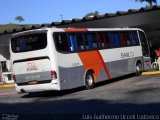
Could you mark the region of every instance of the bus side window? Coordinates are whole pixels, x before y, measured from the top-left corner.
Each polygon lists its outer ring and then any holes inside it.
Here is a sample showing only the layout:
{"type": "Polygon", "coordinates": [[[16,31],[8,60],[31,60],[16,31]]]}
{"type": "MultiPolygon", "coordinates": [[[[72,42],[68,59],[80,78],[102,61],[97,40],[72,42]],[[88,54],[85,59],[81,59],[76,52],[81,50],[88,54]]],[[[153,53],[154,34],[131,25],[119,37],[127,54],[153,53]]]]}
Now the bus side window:
{"type": "Polygon", "coordinates": [[[70,50],[73,51],[77,51],[78,49],[76,38],[75,34],[69,34],[69,38],[71,46],[70,45],[70,50]]]}
{"type": "Polygon", "coordinates": [[[60,51],[65,52],[69,52],[70,51],[69,44],[67,38],[67,34],[65,33],[55,33],[55,45],[57,50],[60,51]]]}
{"type": "Polygon", "coordinates": [[[77,33],[76,36],[77,40],[78,50],[80,50],[80,51],[85,49],[85,46],[83,38],[83,33],[77,33]]]}
{"type": "Polygon", "coordinates": [[[100,48],[107,48],[106,38],[105,37],[105,33],[103,32],[99,32],[98,34],[98,38],[100,43],[99,44],[100,48]]]}
{"type": "Polygon", "coordinates": [[[98,45],[101,49],[102,48],[102,44],[101,35],[98,31],[98,45]]]}
{"type": "Polygon", "coordinates": [[[130,45],[129,35],[128,32],[124,32],[125,40],[127,44],[127,46],[131,46],[130,45]]]}
{"type": "Polygon", "coordinates": [[[101,34],[101,40],[102,48],[106,48],[106,42],[104,38],[106,37],[102,37],[105,35],[102,33],[101,34]]]}
{"type": "Polygon", "coordinates": [[[134,37],[136,46],[137,45],[139,45],[139,41],[137,32],[138,31],[134,32],[134,37]]]}
{"type": "Polygon", "coordinates": [[[89,43],[87,42],[89,42],[87,37],[87,33],[84,33],[83,40],[84,40],[85,48],[87,51],[89,48],[89,43]]]}
{"type": "Polygon", "coordinates": [[[91,33],[92,36],[93,46],[94,49],[99,47],[98,46],[97,36],[96,32],[91,33]]]}
{"type": "Polygon", "coordinates": [[[116,46],[116,41],[115,34],[116,33],[112,32],[112,39],[114,49],[116,46]]]}
{"type": "Polygon", "coordinates": [[[114,41],[115,47],[118,47],[117,35],[116,32],[113,33],[114,37],[114,41]]]}
{"type": "Polygon", "coordinates": [[[103,32],[102,37],[104,48],[107,48],[107,39],[105,33],[104,34],[103,32]]]}
{"type": "Polygon", "coordinates": [[[120,37],[119,32],[114,32],[114,37],[115,43],[115,47],[120,47],[120,37]]]}
{"type": "Polygon", "coordinates": [[[88,48],[89,49],[93,49],[93,39],[91,33],[88,33],[87,36],[88,48]]]}
{"type": "Polygon", "coordinates": [[[133,32],[129,32],[129,38],[131,46],[133,46],[137,43],[135,43],[134,34],[133,32]]]}
{"type": "Polygon", "coordinates": [[[122,47],[128,46],[127,45],[125,38],[124,32],[120,32],[120,43],[122,47]]]}
{"type": "Polygon", "coordinates": [[[128,42],[127,33],[125,32],[123,32],[123,36],[125,44],[125,46],[128,46],[129,43],[128,42]]]}
{"type": "Polygon", "coordinates": [[[115,48],[116,46],[116,39],[115,32],[110,32],[110,36],[109,34],[110,38],[110,42],[111,48],[115,48]]]}
{"type": "Polygon", "coordinates": [[[113,37],[111,36],[113,36],[111,32],[109,32],[109,37],[110,47],[113,48],[114,47],[113,42],[113,37]]]}
{"type": "Polygon", "coordinates": [[[106,32],[103,34],[103,38],[105,42],[106,40],[106,48],[110,48],[110,45],[108,32],[106,32]]]}

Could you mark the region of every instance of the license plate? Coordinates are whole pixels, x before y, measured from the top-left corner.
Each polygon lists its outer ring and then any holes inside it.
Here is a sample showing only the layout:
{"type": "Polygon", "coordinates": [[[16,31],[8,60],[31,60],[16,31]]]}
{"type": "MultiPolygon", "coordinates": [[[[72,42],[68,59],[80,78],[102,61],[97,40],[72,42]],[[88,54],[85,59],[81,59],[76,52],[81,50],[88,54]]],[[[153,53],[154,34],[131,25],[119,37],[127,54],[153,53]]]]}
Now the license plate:
{"type": "Polygon", "coordinates": [[[27,82],[29,83],[29,85],[37,84],[39,82],[36,80],[31,81],[27,82]]]}

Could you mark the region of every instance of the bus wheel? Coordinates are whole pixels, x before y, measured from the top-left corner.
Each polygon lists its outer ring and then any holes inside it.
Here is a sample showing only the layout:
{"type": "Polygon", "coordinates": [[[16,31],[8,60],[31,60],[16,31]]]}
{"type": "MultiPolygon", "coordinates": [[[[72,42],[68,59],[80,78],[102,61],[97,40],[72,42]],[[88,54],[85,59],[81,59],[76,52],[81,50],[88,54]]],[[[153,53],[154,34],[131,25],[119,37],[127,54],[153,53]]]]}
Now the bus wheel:
{"type": "Polygon", "coordinates": [[[142,71],[142,66],[141,62],[137,62],[136,65],[136,76],[137,76],[141,75],[142,71]]]}
{"type": "Polygon", "coordinates": [[[85,79],[85,85],[87,89],[91,89],[94,88],[94,80],[93,73],[91,72],[87,72],[85,79]]]}

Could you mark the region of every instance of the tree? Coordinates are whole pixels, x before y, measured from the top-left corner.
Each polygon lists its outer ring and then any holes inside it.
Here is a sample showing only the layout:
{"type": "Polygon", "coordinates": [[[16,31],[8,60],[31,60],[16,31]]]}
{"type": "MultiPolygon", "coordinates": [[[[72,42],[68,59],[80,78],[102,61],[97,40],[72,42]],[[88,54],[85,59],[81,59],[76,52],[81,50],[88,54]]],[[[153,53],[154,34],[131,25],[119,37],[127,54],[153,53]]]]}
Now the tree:
{"type": "Polygon", "coordinates": [[[93,12],[91,12],[86,14],[84,17],[89,17],[98,16],[99,14],[99,12],[97,11],[93,12]]]}
{"type": "Polygon", "coordinates": [[[20,22],[19,23],[25,20],[24,19],[22,16],[18,16],[14,19],[20,22]]]}
{"type": "Polygon", "coordinates": [[[99,11],[95,11],[94,15],[97,16],[101,13],[97,12],[99,11]]]}
{"type": "Polygon", "coordinates": [[[142,2],[140,3],[144,2],[148,2],[150,8],[151,7],[153,6],[153,4],[157,4],[157,0],[135,0],[135,2],[142,2]]]}
{"type": "Polygon", "coordinates": [[[88,13],[83,17],[90,17],[94,16],[94,13],[92,12],[88,13]]]}

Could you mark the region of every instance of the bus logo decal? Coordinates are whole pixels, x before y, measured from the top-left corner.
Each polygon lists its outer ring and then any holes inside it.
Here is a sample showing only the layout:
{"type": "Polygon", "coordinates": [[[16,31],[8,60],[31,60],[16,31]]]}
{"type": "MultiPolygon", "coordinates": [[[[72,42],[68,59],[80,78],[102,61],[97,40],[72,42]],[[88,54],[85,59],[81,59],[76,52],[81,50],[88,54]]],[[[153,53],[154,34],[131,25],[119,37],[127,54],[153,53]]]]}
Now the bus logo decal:
{"type": "Polygon", "coordinates": [[[28,62],[27,65],[27,71],[31,71],[38,70],[35,63],[33,62],[28,62]]]}

